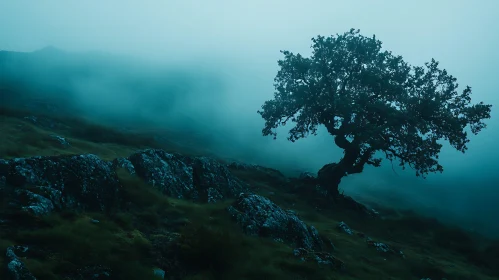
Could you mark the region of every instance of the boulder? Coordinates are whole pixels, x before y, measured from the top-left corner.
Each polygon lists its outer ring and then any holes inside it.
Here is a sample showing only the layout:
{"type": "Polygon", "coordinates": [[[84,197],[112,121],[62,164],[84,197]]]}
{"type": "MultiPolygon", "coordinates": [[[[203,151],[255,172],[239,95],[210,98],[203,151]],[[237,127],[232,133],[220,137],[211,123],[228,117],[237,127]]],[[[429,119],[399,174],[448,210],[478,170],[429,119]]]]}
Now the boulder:
{"type": "Polygon", "coordinates": [[[25,206],[37,212],[46,212],[56,207],[96,211],[102,211],[112,206],[119,196],[121,186],[111,163],[103,160],[92,154],[71,156],[41,156],[29,158],[16,158],[9,160],[0,160],[0,177],[4,177],[7,184],[17,188],[33,188],[38,189],[37,193],[18,190],[18,195],[24,195],[29,198],[25,206]],[[44,198],[51,200],[53,207],[44,198]]]}
{"type": "Polygon", "coordinates": [[[194,186],[193,172],[193,168],[182,161],[182,157],[180,156],[168,153],[162,150],[149,149],[144,151],[138,152],[128,157],[128,159],[133,166],[137,176],[145,180],[145,182],[157,188],[164,194],[181,199],[198,199],[194,186]]]}
{"type": "MultiPolygon", "coordinates": [[[[127,159],[133,166],[134,172],[148,183],[156,187],[166,195],[182,199],[189,199],[201,202],[206,202],[213,203],[224,199],[236,197],[240,193],[246,190],[242,183],[230,171],[226,165],[212,158],[206,157],[191,157],[168,153],[162,150],[156,149],[149,149],[133,154],[127,159]]],[[[131,169],[126,160],[121,160],[121,163],[115,163],[121,166],[128,166],[127,169],[131,169]]]]}
{"type": "Polygon", "coordinates": [[[19,253],[23,253],[27,251],[29,247],[21,246],[11,246],[7,248],[5,256],[7,260],[7,272],[11,279],[18,280],[37,280],[30,272],[26,267],[24,263],[18,256],[19,253]]]}
{"type": "Polygon", "coordinates": [[[67,155],[57,156],[42,156],[27,158],[16,158],[8,160],[0,160],[0,187],[7,185],[13,187],[13,197],[19,208],[38,216],[47,214],[55,210],[71,209],[72,210],[105,211],[115,206],[120,198],[121,184],[116,173],[116,168],[125,168],[130,173],[139,176],[152,186],[157,188],[166,195],[182,199],[190,199],[195,201],[212,203],[228,198],[233,198],[246,189],[236,177],[232,175],[227,166],[214,159],[206,157],[188,157],[152,149],[138,152],[127,158],[118,158],[110,162],[102,160],[95,155],[89,154],[71,156],[67,155]]]}
{"type": "Polygon", "coordinates": [[[290,211],[284,210],[268,199],[259,195],[242,193],[234,203],[227,209],[233,218],[243,229],[246,234],[264,237],[269,237],[277,241],[282,241],[296,248],[303,248],[307,250],[323,250],[324,244],[317,231],[313,226],[309,226],[299,219],[297,215],[290,211]]]}

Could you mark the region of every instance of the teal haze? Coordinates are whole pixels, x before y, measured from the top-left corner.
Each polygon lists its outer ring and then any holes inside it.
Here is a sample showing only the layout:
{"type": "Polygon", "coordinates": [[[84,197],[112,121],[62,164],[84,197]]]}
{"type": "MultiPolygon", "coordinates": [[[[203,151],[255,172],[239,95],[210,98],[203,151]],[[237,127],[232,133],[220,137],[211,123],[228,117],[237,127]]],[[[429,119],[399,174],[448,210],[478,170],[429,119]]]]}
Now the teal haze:
{"type": "MultiPolygon", "coordinates": [[[[317,136],[291,143],[286,140],[286,128],[280,130],[277,141],[261,136],[263,121],[256,112],[265,100],[272,99],[274,78],[281,49],[310,55],[311,38],[317,35],[330,35],[357,28],[366,36],[376,34],[385,48],[403,56],[406,61],[414,65],[420,65],[434,58],[457,79],[462,88],[467,85],[473,87],[473,102],[483,101],[494,106],[487,128],[477,136],[472,136],[468,152],[464,155],[445,146],[441,155],[444,173],[431,175],[425,180],[416,178],[411,170],[403,171],[385,162],[381,168],[369,168],[363,173],[345,179],[340,186],[345,192],[360,198],[367,196],[380,202],[402,207],[416,207],[422,211],[451,219],[462,219],[465,227],[479,231],[499,235],[499,224],[496,220],[499,210],[499,149],[495,146],[499,135],[499,122],[495,110],[499,104],[499,2],[494,0],[472,1],[419,1],[412,3],[405,1],[283,1],[235,1],[223,0],[201,1],[110,1],[17,1],[0,1],[0,51],[30,52],[42,49],[49,61],[22,70],[33,74],[21,78],[22,83],[36,82],[45,86],[57,86],[74,98],[84,111],[90,114],[133,120],[139,117],[153,124],[188,129],[211,137],[205,140],[212,149],[228,157],[278,168],[285,172],[316,171],[324,164],[338,160],[341,156],[331,137],[322,129],[317,136]],[[40,69],[48,65],[59,64],[79,66],[86,61],[85,72],[66,73],[46,72],[45,75],[63,75],[46,77],[40,69]],[[139,93],[144,99],[136,99],[139,93]]],[[[5,67],[0,75],[6,78],[15,67],[5,67]]]]}

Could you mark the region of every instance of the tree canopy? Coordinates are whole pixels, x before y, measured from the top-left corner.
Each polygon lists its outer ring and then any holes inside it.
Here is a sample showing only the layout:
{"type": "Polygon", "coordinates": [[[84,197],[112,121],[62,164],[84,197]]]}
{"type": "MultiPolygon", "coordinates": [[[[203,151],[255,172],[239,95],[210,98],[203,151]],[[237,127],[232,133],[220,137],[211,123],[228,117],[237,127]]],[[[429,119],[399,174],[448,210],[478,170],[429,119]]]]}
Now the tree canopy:
{"type": "Polygon", "coordinates": [[[464,153],[469,142],[467,130],[476,135],[487,125],[482,120],[490,118],[491,106],[483,103],[471,104],[472,89],[468,86],[459,92],[457,80],[444,69],[440,69],[439,62],[433,59],[422,66],[412,66],[401,57],[382,49],[382,43],[375,36],[367,37],[360,34],[360,30],[351,29],[343,34],[337,34],[329,37],[319,36],[312,38],[312,55],[307,57],[287,51],[281,51],[285,58],[278,61],[279,69],[274,81],[275,91],[273,100],[266,101],[258,112],[265,121],[263,135],[277,136],[276,129],[290,121],[296,124],[290,129],[288,139],[293,142],[310,134],[315,135],[319,126],[323,125],[334,138],[335,144],[344,150],[344,155],[338,165],[342,170],[342,175],[362,172],[365,165],[380,166],[383,157],[391,161],[397,159],[402,167],[410,166],[416,171],[416,175],[425,177],[430,173],[444,171],[439,161],[439,155],[442,145],[439,140],[446,140],[454,148],[464,153]]]}

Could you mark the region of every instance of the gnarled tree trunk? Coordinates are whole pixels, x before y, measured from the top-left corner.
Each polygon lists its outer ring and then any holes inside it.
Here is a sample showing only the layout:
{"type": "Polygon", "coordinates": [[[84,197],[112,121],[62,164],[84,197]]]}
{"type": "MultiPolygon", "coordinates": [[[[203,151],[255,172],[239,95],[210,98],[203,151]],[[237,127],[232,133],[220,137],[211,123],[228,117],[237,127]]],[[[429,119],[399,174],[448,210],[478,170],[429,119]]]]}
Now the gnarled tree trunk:
{"type": "Polygon", "coordinates": [[[359,158],[360,154],[360,149],[355,149],[352,148],[345,150],[345,154],[339,163],[333,163],[327,164],[320,169],[318,173],[318,178],[320,185],[328,191],[328,195],[334,197],[338,196],[339,194],[338,188],[342,178],[350,174],[355,173],[359,173],[362,171],[364,163],[363,162],[361,167],[356,164],[359,158]]]}
{"type": "Polygon", "coordinates": [[[334,197],[338,196],[339,194],[338,188],[341,180],[345,175],[344,173],[337,163],[332,163],[324,165],[319,171],[318,176],[319,184],[326,189],[329,196],[334,197]]]}

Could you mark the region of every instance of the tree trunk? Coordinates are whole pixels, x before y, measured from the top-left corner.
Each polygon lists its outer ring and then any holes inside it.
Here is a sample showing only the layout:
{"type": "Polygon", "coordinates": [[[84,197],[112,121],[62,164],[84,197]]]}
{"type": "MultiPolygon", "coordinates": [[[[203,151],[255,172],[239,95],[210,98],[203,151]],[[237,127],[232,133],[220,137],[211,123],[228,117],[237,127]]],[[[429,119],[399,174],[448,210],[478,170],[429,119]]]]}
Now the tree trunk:
{"type": "Polygon", "coordinates": [[[354,167],[356,161],[359,156],[360,151],[356,149],[349,149],[345,150],[345,154],[339,163],[333,163],[327,164],[320,169],[318,173],[318,177],[320,185],[326,189],[329,196],[335,197],[339,195],[339,191],[338,188],[342,178],[348,175],[350,170],[354,167]]]}
{"type": "Polygon", "coordinates": [[[335,197],[339,195],[339,191],[338,188],[341,180],[345,175],[342,170],[337,163],[332,163],[324,165],[319,171],[318,174],[319,185],[327,190],[328,196],[335,197]]]}

